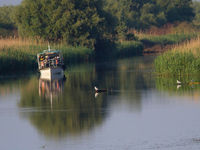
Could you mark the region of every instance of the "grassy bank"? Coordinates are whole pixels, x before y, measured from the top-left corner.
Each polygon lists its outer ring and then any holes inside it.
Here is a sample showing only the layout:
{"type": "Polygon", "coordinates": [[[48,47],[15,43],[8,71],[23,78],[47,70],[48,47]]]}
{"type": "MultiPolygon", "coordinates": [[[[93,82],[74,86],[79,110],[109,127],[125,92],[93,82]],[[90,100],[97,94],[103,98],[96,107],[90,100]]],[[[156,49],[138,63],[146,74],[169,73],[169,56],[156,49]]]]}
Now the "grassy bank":
{"type": "Polygon", "coordinates": [[[143,35],[145,36],[141,37],[141,41],[147,46],[153,46],[158,44],[161,45],[165,46],[166,45],[177,44],[187,40],[191,40],[193,38],[197,37],[197,34],[195,33],[177,33],[175,34],[158,35],[143,35]]]}
{"type": "Polygon", "coordinates": [[[123,42],[117,43],[116,46],[116,57],[118,58],[129,57],[137,55],[142,55],[144,47],[142,43],[139,41],[125,41],[123,42]]]}
{"type": "MultiPolygon", "coordinates": [[[[8,39],[0,39],[0,68],[1,74],[5,73],[28,70],[26,71],[32,70],[36,70],[37,68],[37,64],[36,57],[37,53],[41,52],[47,48],[48,43],[44,41],[40,40],[24,39],[15,38],[12,38],[8,39]]],[[[51,44],[51,48],[53,49],[57,49],[61,50],[64,58],[64,62],[67,66],[68,65],[76,63],[80,63],[85,62],[92,61],[96,58],[94,50],[84,47],[74,47],[68,46],[62,43],[59,44],[51,44]]],[[[117,43],[115,47],[112,47],[111,56],[107,57],[106,51],[105,54],[105,59],[112,58],[118,58],[132,56],[142,54],[143,46],[141,42],[131,41],[129,42],[125,42],[117,43]]]]}
{"type": "MultiPolygon", "coordinates": [[[[36,57],[37,53],[41,52],[46,49],[48,44],[46,42],[39,40],[40,41],[35,41],[30,39],[26,40],[22,39],[0,39],[0,68],[1,74],[3,73],[20,71],[25,70],[36,70],[37,68],[37,64],[36,57]]],[[[94,54],[93,50],[83,47],[70,47],[63,44],[53,44],[52,43],[51,48],[61,50],[63,54],[65,64],[68,64],[81,62],[88,61],[92,59],[94,54]]]]}
{"type": "Polygon", "coordinates": [[[141,32],[135,31],[130,31],[132,32],[136,35],[143,44],[144,46],[144,53],[152,53],[163,52],[167,50],[171,49],[174,44],[179,44],[185,42],[183,41],[188,41],[192,39],[197,38],[199,34],[199,31],[197,27],[193,26],[193,24],[185,22],[181,22],[183,23],[171,24],[167,24],[164,26],[159,28],[157,27],[153,27],[146,31],[141,32]]]}
{"type": "MultiPolygon", "coordinates": [[[[129,57],[137,55],[142,55],[143,53],[144,47],[148,45],[148,43],[140,42],[145,39],[150,42],[153,46],[159,43],[164,45],[177,43],[194,38],[197,34],[169,34],[157,36],[153,35],[149,35],[143,34],[143,36],[140,35],[139,38],[142,38],[142,40],[134,41],[128,41],[118,42],[114,44],[110,47],[105,49],[100,50],[97,54],[95,50],[84,47],[72,47],[67,45],[63,43],[55,44],[51,43],[51,48],[61,50],[63,54],[64,58],[64,62],[67,66],[71,64],[91,61],[102,59],[102,60],[107,59],[129,57]]],[[[48,43],[44,41],[40,40],[25,39],[15,38],[0,38],[0,68],[1,74],[6,73],[19,71],[30,70],[36,70],[37,66],[36,57],[37,53],[41,52],[47,48],[48,43]]],[[[169,59],[171,54],[167,53],[166,56],[167,56],[166,61],[162,62],[160,61],[165,60],[161,57],[156,60],[157,72],[161,73],[165,71],[169,73],[170,72],[165,69],[163,64],[169,62],[167,61],[174,62],[169,59]]],[[[191,55],[187,59],[184,53],[184,59],[184,60],[193,59],[191,55]]],[[[179,68],[186,68],[181,63],[179,68]]],[[[173,57],[181,57],[178,53],[173,57]]],[[[178,69],[180,75],[183,69],[178,69]]],[[[187,72],[192,72],[188,68],[187,72]]],[[[199,64],[195,62],[191,62],[194,64],[199,64]]],[[[187,66],[192,65],[190,64],[186,64],[187,66]]],[[[170,73],[173,72],[171,68],[170,73]]]]}
{"type": "Polygon", "coordinates": [[[156,73],[160,74],[161,75],[178,75],[180,76],[185,75],[196,74],[200,73],[200,38],[197,38],[197,39],[186,42],[180,45],[175,46],[173,49],[167,52],[162,55],[157,57],[155,60],[155,67],[156,73]]]}

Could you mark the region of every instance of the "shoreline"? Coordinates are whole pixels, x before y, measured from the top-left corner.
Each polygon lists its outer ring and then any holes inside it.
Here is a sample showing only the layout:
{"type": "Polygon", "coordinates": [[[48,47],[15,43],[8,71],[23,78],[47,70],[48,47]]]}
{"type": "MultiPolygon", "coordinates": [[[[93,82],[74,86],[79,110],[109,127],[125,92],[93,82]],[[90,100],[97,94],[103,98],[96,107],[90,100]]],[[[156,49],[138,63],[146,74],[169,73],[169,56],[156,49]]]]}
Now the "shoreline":
{"type": "MultiPolygon", "coordinates": [[[[66,66],[74,64],[89,62],[102,61],[122,58],[126,58],[134,56],[149,55],[154,55],[159,54],[165,52],[173,47],[177,44],[192,39],[197,36],[187,34],[181,35],[175,34],[179,39],[175,41],[168,39],[169,35],[155,36],[145,40],[140,39],[136,41],[126,41],[115,43],[115,47],[107,48],[101,52],[101,56],[97,55],[96,51],[85,47],[72,47],[64,45],[52,45],[53,48],[61,50],[64,59],[64,63],[66,66]]],[[[24,71],[28,72],[37,70],[37,63],[36,58],[37,54],[47,47],[46,46],[45,43],[41,43],[37,44],[37,42],[33,43],[31,40],[27,41],[18,41],[15,39],[8,41],[4,39],[0,39],[0,45],[5,43],[8,45],[4,47],[2,45],[0,48],[0,71],[1,71],[0,75],[3,75],[15,73],[19,73],[24,71]],[[13,42],[23,43],[21,45],[17,45],[13,42]],[[14,43],[13,45],[9,45],[9,42],[14,43]]],[[[174,36],[173,34],[169,36],[174,36]]]]}

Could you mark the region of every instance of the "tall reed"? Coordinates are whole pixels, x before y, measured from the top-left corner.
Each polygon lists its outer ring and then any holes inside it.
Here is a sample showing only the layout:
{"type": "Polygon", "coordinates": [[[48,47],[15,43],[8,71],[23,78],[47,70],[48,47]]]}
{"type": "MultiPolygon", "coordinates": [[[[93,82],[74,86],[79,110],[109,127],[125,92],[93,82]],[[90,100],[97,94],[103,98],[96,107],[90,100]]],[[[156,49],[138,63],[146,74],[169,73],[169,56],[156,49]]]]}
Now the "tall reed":
{"type": "Polygon", "coordinates": [[[155,59],[155,69],[157,73],[162,74],[181,75],[187,74],[189,75],[195,73],[200,73],[200,39],[199,37],[195,39],[190,41],[185,42],[185,43],[174,46],[174,48],[168,52],[164,53],[163,55],[159,56],[155,59]]]}
{"type": "MultiPolygon", "coordinates": [[[[47,49],[48,45],[48,42],[40,40],[25,39],[17,38],[12,38],[2,39],[1,37],[0,42],[0,70],[1,74],[3,73],[10,72],[14,72],[24,70],[33,70],[37,69],[37,57],[36,59],[37,53],[41,52],[46,49],[47,49]]],[[[52,49],[58,49],[62,51],[64,58],[65,64],[67,65],[71,63],[81,62],[91,60],[93,56],[93,50],[83,47],[72,47],[62,43],[57,43],[59,44],[52,43],[54,44],[50,44],[52,49]]]]}

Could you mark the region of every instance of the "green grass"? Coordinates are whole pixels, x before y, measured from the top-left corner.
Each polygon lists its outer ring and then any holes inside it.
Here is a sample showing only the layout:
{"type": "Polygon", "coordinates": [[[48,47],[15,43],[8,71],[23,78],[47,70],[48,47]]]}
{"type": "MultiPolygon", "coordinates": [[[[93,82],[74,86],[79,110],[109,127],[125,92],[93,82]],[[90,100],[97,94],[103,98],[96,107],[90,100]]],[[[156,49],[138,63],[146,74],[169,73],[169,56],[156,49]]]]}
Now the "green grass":
{"type": "Polygon", "coordinates": [[[139,41],[125,41],[123,42],[115,44],[117,45],[116,48],[116,52],[117,58],[128,57],[139,55],[141,55],[143,51],[143,44],[139,41]]]}
{"type": "Polygon", "coordinates": [[[195,33],[189,33],[191,34],[187,33],[188,34],[182,33],[178,33],[176,34],[157,35],[150,35],[144,36],[140,39],[143,43],[148,45],[151,46],[158,44],[163,45],[168,45],[180,43],[187,40],[191,40],[193,38],[197,37],[197,34],[195,33]]]}
{"type": "Polygon", "coordinates": [[[200,58],[199,56],[195,56],[192,52],[175,52],[169,51],[171,52],[167,52],[162,55],[157,57],[154,62],[155,66],[155,69],[156,73],[163,75],[177,75],[181,76],[184,75],[188,75],[198,73],[200,73],[200,58]]]}
{"type": "MultiPolygon", "coordinates": [[[[33,70],[33,71],[37,69],[37,53],[41,52],[47,48],[46,44],[38,44],[37,46],[36,41],[34,44],[30,44],[30,40],[26,43],[22,41],[21,40],[19,45],[16,40],[9,40],[9,39],[5,42],[10,42],[10,45],[0,47],[0,70],[1,74],[6,73],[21,71],[25,71],[23,70],[29,71],[33,70]]],[[[51,44],[51,48],[61,50],[61,51],[63,55],[65,65],[67,66],[71,64],[78,63],[86,62],[90,61],[94,61],[99,56],[95,56],[95,50],[90,49],[85,47],[72,47],[62,44],[51,44]]],[[[135,41],[131,41],[127,42],[117,43],[115,46],[100,52],[104,55],[103,59],[107,57],[109,55],[111,55],[110,59],[111,58],[118,58],[132,56],[140,54],[142,54],[143,48],[143,46],[141,42],[135,41]]]]}
{"type": "MultiPolygon", "coordinates": [[[[0,74],[21,71],[25,71],[23,70],[29,71],[33,70],[33,71],[37,70],[37,64],[36,57],[37,53],[41,52],[47,48],[47,44],[43,43],[39,41],[39,43],[35,40],[34,42],[29,39],[27,41],[22,39],[2,39],[0,42],[1,43],[0,52],[0,74]],[[7,45],[3,46],[5,42],[7,45]]],[[[64,44],[63,43],[59,44],[51,44],[51,48],[61,50],[63,54],[64,60],[65,65],[67,66],[71,64],[92,61],[99,58],[104,60],[104,59],[129,57],[133,56],[142,55],[145,43],[143,43],[140,41],[124,41],[122,42],[118,42],[103,50],[99,51],[99,56],[94,50],[84,47],[71,47],[64,44]]],[[[199,72],[196,70],[200,65],[200,61],[195,59],[195,60],[191,60],[195,57],[191,54],[172,54],[168,53],[158,57],[155,62],[156,70],[157,73],[168,73],[179,74],[184,73],[199,72]],[[178,57],[178,60],[174,59],[178,57]]],[[[167,34],[169,35],[155,36],[146,36],[141,40],[147,40],[154,44],[158,43],[165,44],[172,44],[180,42],[191,39],[196,36],[193,34],[167,34]]]]}
{"type": "MultiPolygon", "coordinates": [[[[42,52],[42,51],[47,48],[43,46],[30,46],[27,48],[28,47],[14,48],[5,48],[0,50],[0,70],[1,74],[11,72],[15,72],[27,70],[36,70],[37,68],[37,53],[42,52]]],[[[66,47],[62,46],[64,47],[51,47],[53,48],[61,50],[63,54],[65,64],[68,65],[74,63],[82,62],[86,61],[90,61],[93,57],[93,50],[87,48],[81,47],[66,47]]]]}

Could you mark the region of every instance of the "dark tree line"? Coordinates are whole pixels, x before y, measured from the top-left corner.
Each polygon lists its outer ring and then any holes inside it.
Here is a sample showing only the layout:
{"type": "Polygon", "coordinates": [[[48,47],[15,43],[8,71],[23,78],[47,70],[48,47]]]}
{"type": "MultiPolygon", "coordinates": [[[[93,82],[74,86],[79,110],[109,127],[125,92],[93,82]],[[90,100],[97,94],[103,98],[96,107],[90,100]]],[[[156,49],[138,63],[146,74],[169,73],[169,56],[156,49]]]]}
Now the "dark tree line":
{"type": "Polygon", "coordinates": [[[165,24],[170,22],[171,23],[179,21],[188,21],[192,20],[195,14],[194,13],[192,6],[192,0],[139,0],[106,0],[106,2],[105,9],[109,12],[114,16],[115,16],[118,21],[118,25],[125,24],[128,28],[144,29],[148,28],[153,25],[154,26],[161,26],[165,24]]]}
{"type": "Polygon", "coordinates": [[[55,0],[24,0],[21,5],[17,8],[16,15],[16,22],[20,33],[24,36],[34,36],[43,38],[47,40],[54,41],[65,40],[68,44],[75,45],[81,45],[91,47],[95,45],[97,39],[103,38],[103,34],[106,33],[106,19],[103,15],[104,13],[102,9],[102,1],[98,0],[59,0],[61,1],[55,0]]]}
{"type": "Polygon", "coordinates": [[[134,39],[133,34],[132,36],[127,34],[128,29],[132,28],[139,29],[147,29],[152,26],[161,26],[167,23],[173,23],[179,21],[190,21],[195,17],[195,13],[192,0],[117,0],[23,0],[21,4],[14,9],[14,7],[0,7],[0,26],[3,25],[9,27],[9,25],[17,26],[19,32],[21,36],[39,37],[51,41],[64,41],[68,44],[73,45],[80,45],[95,48],[97,45],[109,40],[128,39],[134,39]],[[6,17],[12,13],[15,17],[6,17]],[[7,20],[4,18],[13,18],[7,20]]]}
{"type": "Polygon", "coordinates": [[[13,6],[3,6],[5,7],[0,7],[0,28],[11,29],[15,28],[14,22],[13,19],[14,16],[13,11],[15,7],[13,6]]]}

